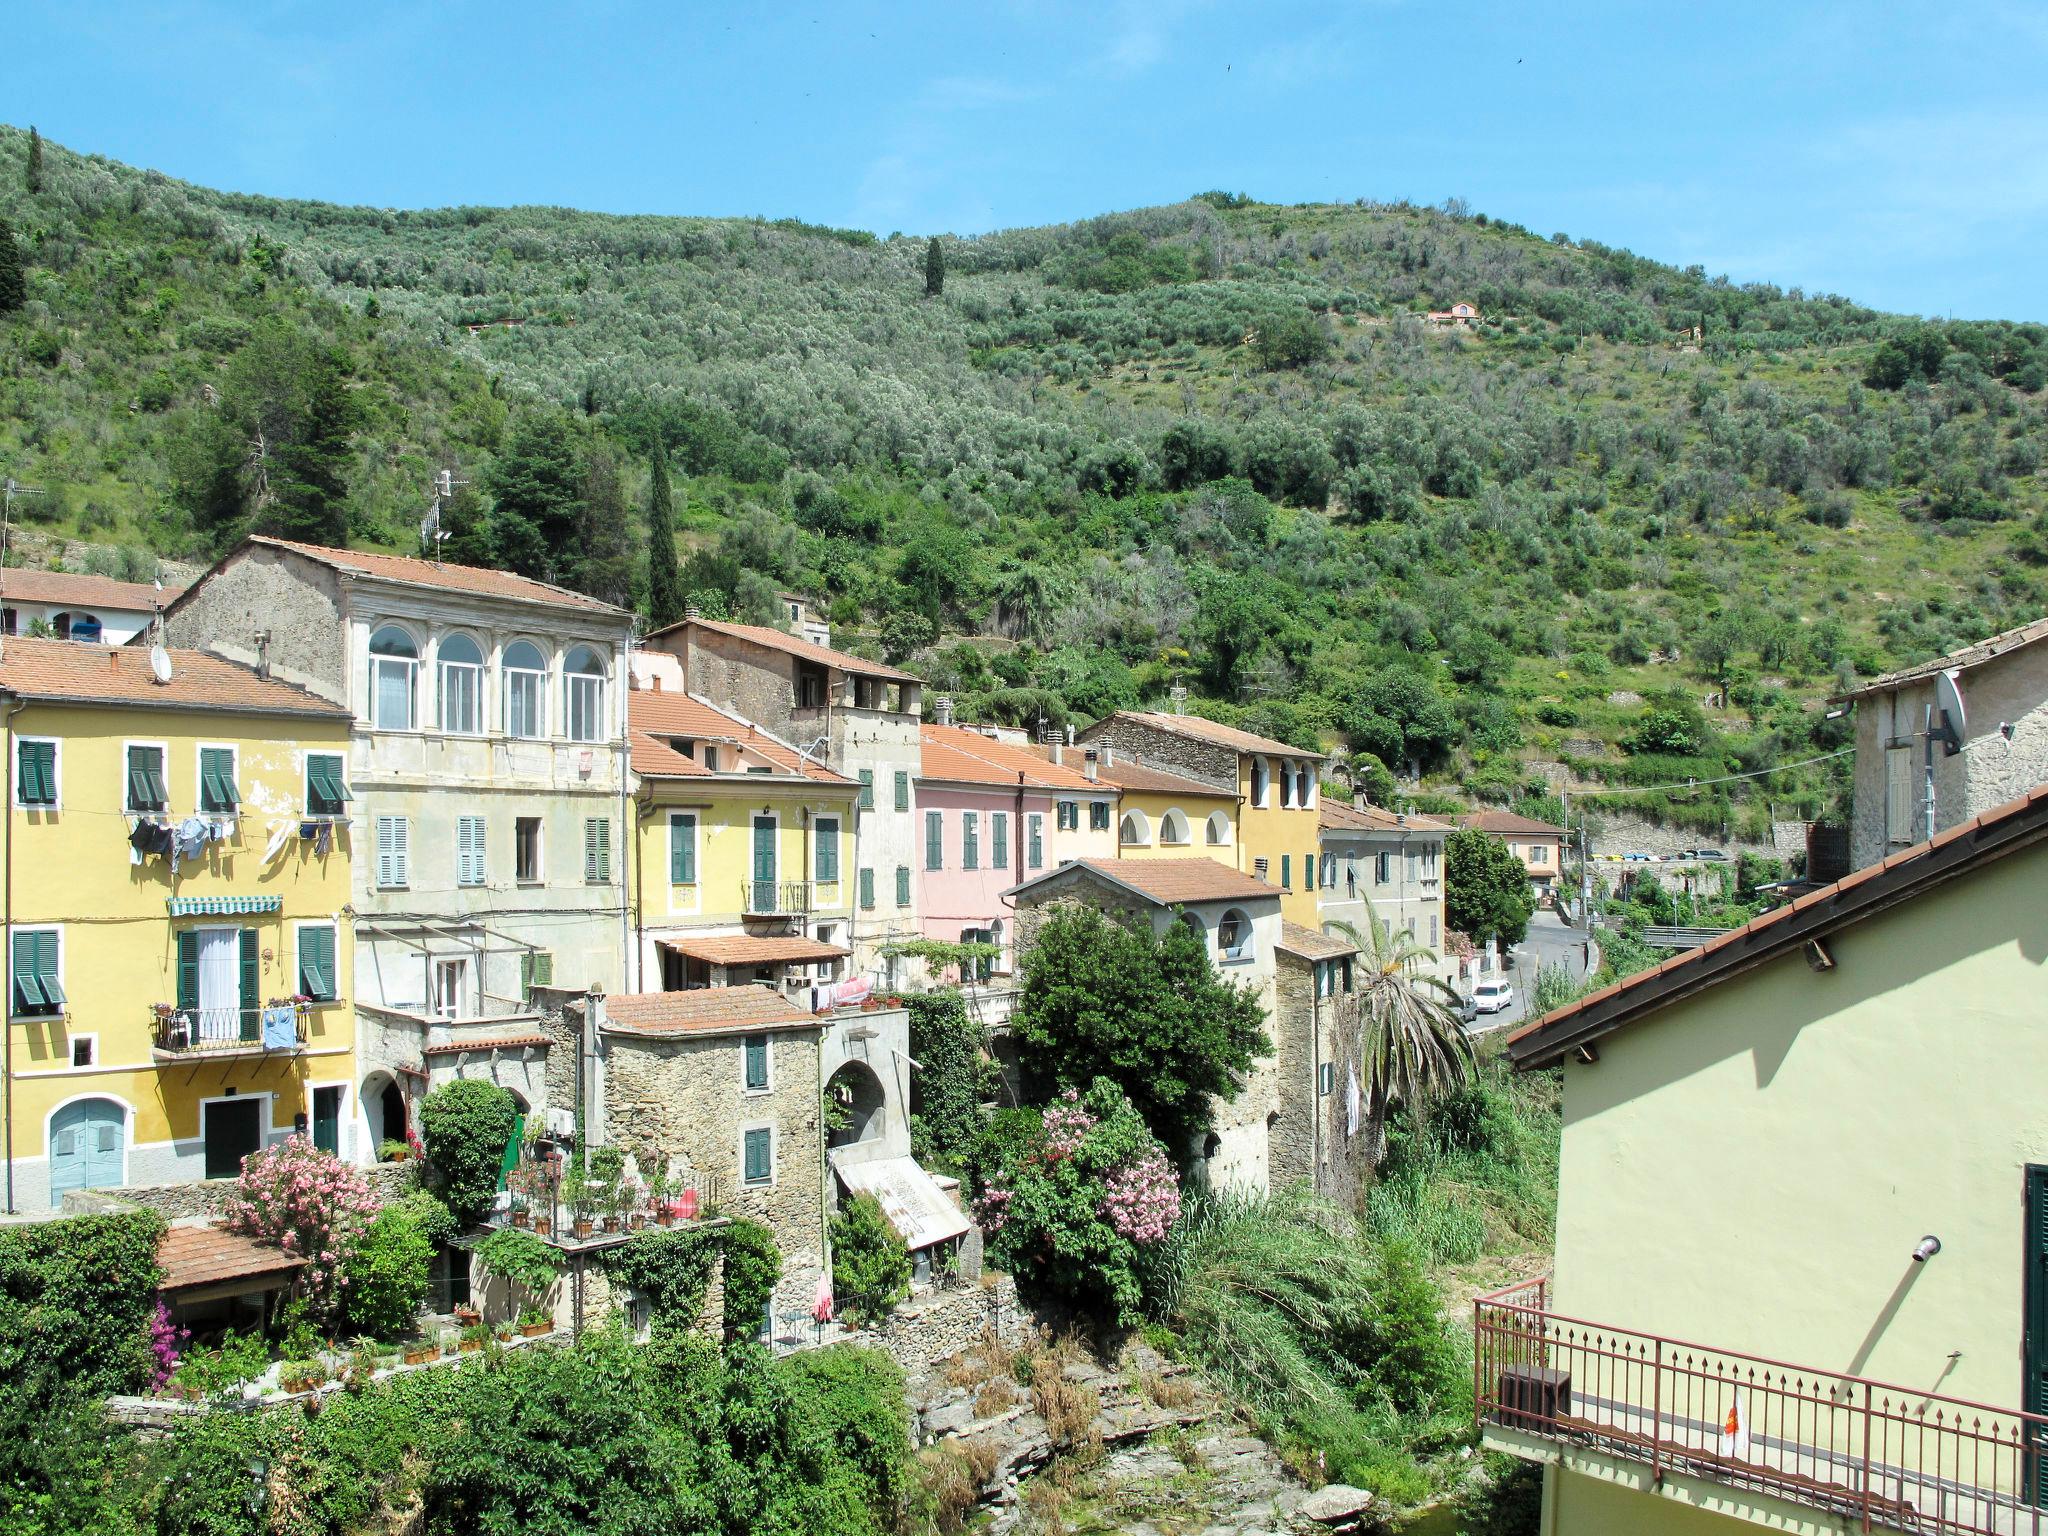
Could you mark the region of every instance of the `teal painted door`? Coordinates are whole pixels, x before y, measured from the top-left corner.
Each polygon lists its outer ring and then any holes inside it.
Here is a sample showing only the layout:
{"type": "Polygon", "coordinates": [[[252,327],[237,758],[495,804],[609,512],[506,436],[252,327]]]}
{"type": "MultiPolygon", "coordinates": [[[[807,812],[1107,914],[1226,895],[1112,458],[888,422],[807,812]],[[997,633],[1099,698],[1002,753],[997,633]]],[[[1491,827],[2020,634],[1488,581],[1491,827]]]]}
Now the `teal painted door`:
{"type": "Polygon", "coordinates": [[[777,877],[776,836],[777,824],[774,818],[757,816],[752,821],[753,844],[752,859],[753,900],[752,910],[766,912],[777,911],[775,886],[777,877]]]}
{"type": "MultiPolygon", "coordinates": [[[[2024,1279],[2024,1372],[2022,1406],[2028,1413],[2048,1414],[2048,1167],[2036,1165],[2026,1168],[2024,1279]]],[[[2048,1434],[2029,1420],[2029,1441],[2024,1474],[2032,1501],[2036,1506],[2048,1507],[2048,1434]]]]}
{"type": "Polygon", "coordinates": [[[344,1090],[339,1086],[325,1086],[314,1089],[313,1096],[312,1134],[315,1147],[331,1155],[340,1155],[339,1136],[340,1113],[344,1090]]]}
{"type": "Polygon", "coordinates": [[[125,1113],[120,1105],[107,1099],[90,1099],[67,1105],[53,1116],[50,1127],[50,1190],[52,1207],[60,1205],[65,1191],[118,1186],[123,1180],[125,1113]]]}

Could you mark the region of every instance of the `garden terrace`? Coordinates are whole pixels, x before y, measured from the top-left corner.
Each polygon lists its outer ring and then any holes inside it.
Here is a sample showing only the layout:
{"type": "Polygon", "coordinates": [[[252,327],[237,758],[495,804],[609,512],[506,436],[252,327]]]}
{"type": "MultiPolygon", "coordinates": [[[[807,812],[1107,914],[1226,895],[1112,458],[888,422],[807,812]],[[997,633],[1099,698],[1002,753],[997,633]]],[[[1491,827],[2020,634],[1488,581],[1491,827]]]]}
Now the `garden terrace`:
{"type": "Polygon", "coordinates": [[[657,1190],[622,1176],[606,1180],[578,1172],[564,1157],[535,1151],[542,1144],[528,1143],[506,1175],[506,1198],[488,1215],[486,1226],[523,1229],[565,1253],[583,1253],[615,1247],[643,1231],[709,1224],[725,1196],[721,1181],[713,1174],[693,1171],[663,1177],[657,1190]]]}

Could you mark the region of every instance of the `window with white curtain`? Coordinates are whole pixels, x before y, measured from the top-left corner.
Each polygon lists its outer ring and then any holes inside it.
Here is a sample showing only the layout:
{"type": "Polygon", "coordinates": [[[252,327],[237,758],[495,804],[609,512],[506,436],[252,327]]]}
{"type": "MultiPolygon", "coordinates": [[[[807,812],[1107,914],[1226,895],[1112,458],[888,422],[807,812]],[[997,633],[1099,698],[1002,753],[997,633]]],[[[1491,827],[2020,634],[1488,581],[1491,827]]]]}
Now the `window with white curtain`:
{"type": "Polygon", "coordinates": [[[465,634],[444,636],[438,647],[438,685],[441,730],[456,734],[475,734],[480,730],[483,669],[483,655],[477,643],[465,634]]]}
{"type": "Polygon", "coordinates": [[[376,729],[409,730],[415,727],[419,658],[418,647],[412,636],[400,626],[388,625],[376,630],[370,641],[372,707],[372,724],[376,729]]]}
{"type": "Polygon", "coordinates": [[[564,662],[564,679],[567,734],[570,740],[592,742],[605,738],[604,703],[605,670],[603,662],[594,649],[588,646],[577,646],[568,653],[564,662]]]}
{"type": "Polygon", "coordinates": [[[501,664],[505,706],[504,728],[508,736],[523,739],[537,739],[545,735],[544,707],[546,659],[539,647],[522,639],[505,647],[501,664]]]}

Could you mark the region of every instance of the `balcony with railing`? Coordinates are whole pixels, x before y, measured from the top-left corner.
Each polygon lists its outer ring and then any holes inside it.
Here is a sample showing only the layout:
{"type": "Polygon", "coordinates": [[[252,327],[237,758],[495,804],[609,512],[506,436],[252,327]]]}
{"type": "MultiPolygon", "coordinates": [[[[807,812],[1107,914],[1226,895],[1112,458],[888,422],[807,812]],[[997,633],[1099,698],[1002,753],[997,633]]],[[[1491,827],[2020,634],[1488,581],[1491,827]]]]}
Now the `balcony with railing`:
{"type": "Polygon", "coordinates": [[[306,1004],[288,1001],[261,1007],[178,1007],[162,1003],[151,1009],[152,1051],[158,1058],[185,1059],[197,1056],[216,1057],[300,1051],[307,1047],[311,1007],[306,1004]]]}
{"type": "Polygon", "coordinates": [[[596,1153],[590,1171],[581,1170],[565,1153],[543,1143],[529,1143],[521,1147],[517,1161],[506,1171],[505,1186],[485,1224],[528,1230],[552,1246],[570,1252],[611,1247],[644,1231],[721,1221],[720,1208],[726,1197],[723,1181],[714,1173],[692,1170],[665,1172],[652,1181],[638,1180],[621,1171],[606,1177],[598,1174],[596,1153]]]}
{"type": "Polygon", "coordinates": [[[746,916],[806,916],[816,909],[818,891],[812,881],[743,880],[742,911],[746,916]]]}
{"type": "MultiPolygon", "coordinates": [[[[1549,1309],[1549,1281],[1539,1278],[1475,1300],[1475,1406],[1480,1426],[1497,1448],[1516,1452],[1520,1436],[1646,1465],[1655,1484],[1679,1474],[1731,1489],[1752,1490],[1819,1512],[1863,1530],[1896,1530],[1945,1536],[2037,1536],[2048,1528],[2048,1418],[1559,1315],[1549,1309]]],[[[1761,1504],[1751,1518],[1778,1524],[1761,1504]]]]}

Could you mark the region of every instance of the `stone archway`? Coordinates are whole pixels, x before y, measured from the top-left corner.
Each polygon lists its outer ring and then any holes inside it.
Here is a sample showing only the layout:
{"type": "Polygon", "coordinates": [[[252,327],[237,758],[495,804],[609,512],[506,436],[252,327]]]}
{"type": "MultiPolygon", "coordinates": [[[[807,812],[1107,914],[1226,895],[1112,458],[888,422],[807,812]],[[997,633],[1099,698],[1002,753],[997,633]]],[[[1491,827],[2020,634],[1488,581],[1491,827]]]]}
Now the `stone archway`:
{"type": "Polygon", "coordinates": [[[359,1100],[368,1130],[368,1143],[364,1160],[370,1162],[380,1160],[385,1142],[406,1140],[409,1127],[409,1107],[402,1089],[392,1074],[380,1070],[371,1072],[364,1078],[359,1091],[359,1100]]]}
{"type": "Polygon", "coordinates": [[[885,1129],[886,1097],[882,1084],[872,1069],[863,1062],[848,1061],[836,1071],[826,1085],[829,1119],[828,1146],[833,1148],[881,1138],[885,1129]]]}

